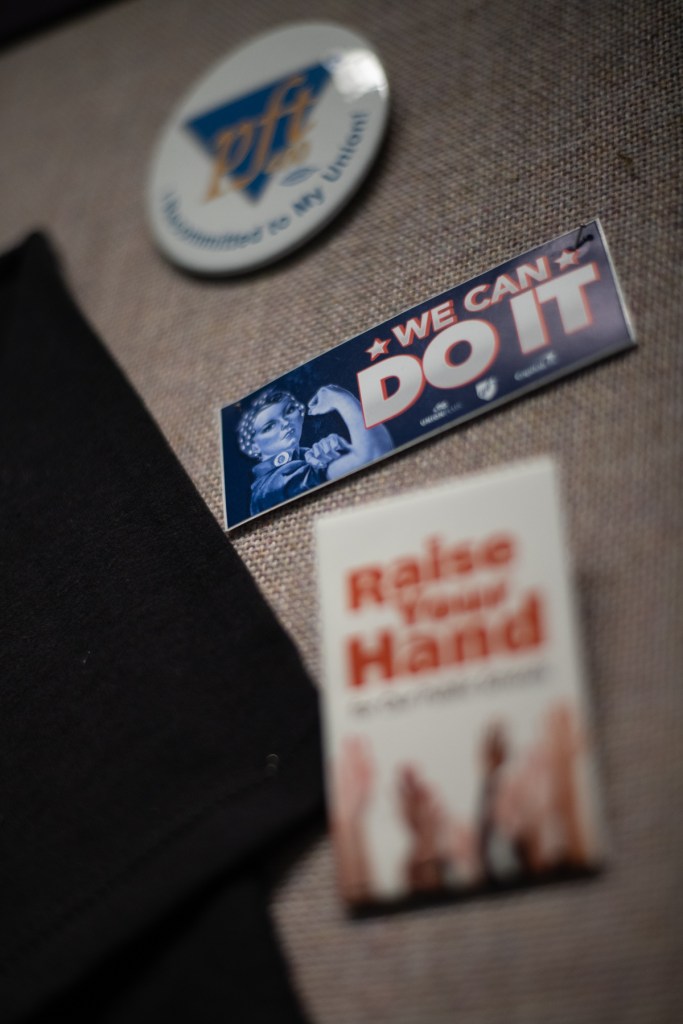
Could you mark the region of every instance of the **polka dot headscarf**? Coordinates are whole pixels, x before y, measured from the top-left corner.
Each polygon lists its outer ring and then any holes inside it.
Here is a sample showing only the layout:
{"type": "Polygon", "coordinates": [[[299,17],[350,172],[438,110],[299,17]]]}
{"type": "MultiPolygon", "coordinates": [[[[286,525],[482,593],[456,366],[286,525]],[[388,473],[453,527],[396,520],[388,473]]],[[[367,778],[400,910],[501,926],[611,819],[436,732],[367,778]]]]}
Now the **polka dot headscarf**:
{"type": "Polygon", "coordinates": [[[291,402],[301,414],[305,414],[305,407],[291,393],[274,389],[267,389],[260,394],[242,416],[237,427],[238,444],[242,452],[252,458],[258,458],[259,454],[258,447],[254,445],[254,421],[257,414],[267,406],[282,402],[291,402]]]}

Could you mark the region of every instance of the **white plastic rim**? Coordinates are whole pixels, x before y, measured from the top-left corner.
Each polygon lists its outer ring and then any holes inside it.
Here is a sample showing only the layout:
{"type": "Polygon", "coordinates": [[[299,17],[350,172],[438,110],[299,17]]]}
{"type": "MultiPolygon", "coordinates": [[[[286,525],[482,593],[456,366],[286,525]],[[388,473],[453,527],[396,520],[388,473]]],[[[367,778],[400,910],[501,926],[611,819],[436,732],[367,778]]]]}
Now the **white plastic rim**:
{"type": "Polygon", "coordinates": [[[296,23],[257,37],[213,67],[190,91],[172,115],[162,133],[152,163],[147,196],[147,212],[153,236],[166,257],[192,272],[217,275],[240,273],[274,261],[298,247],[323,228],[350,199],[370,169],[382,141],[388,117],[389,89],[383,66],[368,42],[355,33],[332,23],[296,23]]]}

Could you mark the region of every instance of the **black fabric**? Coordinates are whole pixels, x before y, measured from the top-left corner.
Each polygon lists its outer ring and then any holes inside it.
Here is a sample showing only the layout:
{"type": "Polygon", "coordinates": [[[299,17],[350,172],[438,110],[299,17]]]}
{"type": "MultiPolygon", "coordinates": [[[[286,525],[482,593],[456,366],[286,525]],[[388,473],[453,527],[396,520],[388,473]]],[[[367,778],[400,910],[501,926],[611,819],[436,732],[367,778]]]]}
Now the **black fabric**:
{"type": "Polygon", "coordinates": [[[252,871],[212,886],[132,941],[59,999],[51,1001],[44,1010],[31,1017],[31,1024],[53,1024],[58,1020],[74,1024],[164,1024],[168,1021],[191,1022],[209,1019],[224,1022],[276,1021],[280,1024],[302,1024],[303,1019],[292,992],[265,907],[261,881],[252,871]]]}
{"type": "Polygon", "coordinates": [[[257,866],[295,826],[320,812],[321,766],[316,696],[295,652],[234,551],[132,389],[73,305],[46,239],[36,234],[0,260],[0,630],[0,1018],[7,1024],[37,1015],[48,1021],[55,1006],[89,1021],[222,1020],[287,1022],[301,1020],[266,919],[266,891],[257,866]]]}

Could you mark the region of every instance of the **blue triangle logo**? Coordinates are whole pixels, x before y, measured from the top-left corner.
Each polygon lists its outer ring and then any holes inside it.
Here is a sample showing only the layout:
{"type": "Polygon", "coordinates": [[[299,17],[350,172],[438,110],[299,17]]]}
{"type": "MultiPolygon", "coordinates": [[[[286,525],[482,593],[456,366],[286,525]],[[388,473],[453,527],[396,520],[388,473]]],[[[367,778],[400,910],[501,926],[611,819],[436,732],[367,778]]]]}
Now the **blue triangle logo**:
{"type": "Polygon", "coordinates": [[[254,202],[259,200],[272,176],[284,168],[304,163],[308,152],[306,134],[310,129],[310,115],[330,78],[329,70],[322,63],[293,72],[256,91],[194,117],[184,124],[212,161],[212,170],[206,195],[206,202],[231,190],[241,192],[254,202]]]}

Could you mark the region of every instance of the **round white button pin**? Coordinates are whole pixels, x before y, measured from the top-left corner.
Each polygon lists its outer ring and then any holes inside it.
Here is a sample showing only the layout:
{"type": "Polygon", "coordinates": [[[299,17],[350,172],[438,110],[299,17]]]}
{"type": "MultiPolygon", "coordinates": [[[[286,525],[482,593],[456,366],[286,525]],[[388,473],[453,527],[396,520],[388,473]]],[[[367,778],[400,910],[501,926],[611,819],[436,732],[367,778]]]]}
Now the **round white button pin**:
{"type": "Polygon", "coordinates": [[[362,37],[338,25],[323,23],[297,23],[258,37],[215,66],[186,96],[165,127],[152,164],[147,197],[148,216],[156,242],[170,259],[193,272],[221,275],[242,272],[276,260],[297,247],[323,228],[350,199],[367,173],[379,149],[387,122],[389,93],[386,76],[377,55],[362,37]]]}

